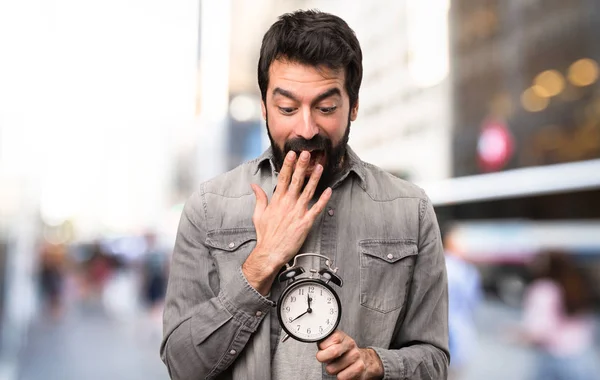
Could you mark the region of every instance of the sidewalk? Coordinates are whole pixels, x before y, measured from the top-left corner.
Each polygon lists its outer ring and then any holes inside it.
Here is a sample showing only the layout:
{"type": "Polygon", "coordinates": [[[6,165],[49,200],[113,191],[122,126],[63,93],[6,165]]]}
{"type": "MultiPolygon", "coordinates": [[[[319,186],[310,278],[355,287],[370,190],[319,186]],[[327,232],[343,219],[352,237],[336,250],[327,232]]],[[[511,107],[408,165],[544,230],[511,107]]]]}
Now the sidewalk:
{"type": "Polygon", "coordinates": [[[165,367],[159,357],[160,329],[145,316],[139,315],[128,319],[109,317],[100,305],[88,305],[80,304],[60,321],[53,321],[48,318],[40,317],[33,321],[24,350],[20,353],[17,374],[19,380],[94,380],[98,379],[149,380],[165,380],[169,378],[165,367]]]}

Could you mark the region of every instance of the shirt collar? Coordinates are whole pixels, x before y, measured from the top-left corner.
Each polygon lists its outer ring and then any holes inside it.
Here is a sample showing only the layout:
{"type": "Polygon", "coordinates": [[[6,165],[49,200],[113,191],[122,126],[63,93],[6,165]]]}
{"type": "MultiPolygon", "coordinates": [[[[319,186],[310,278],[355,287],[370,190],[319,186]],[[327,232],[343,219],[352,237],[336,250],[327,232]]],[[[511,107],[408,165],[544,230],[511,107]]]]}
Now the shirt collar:
{"type": "MultiPolygon", "coordinates": [[[[344,179],[351,173],[356,174],[360,181],[360,186],[364,189],[366,189],[366,174],[364,164],[350,146],[347,146],[346,160],[348,160],[345,171],[340,176],[338,182],[344,179]]],[[[274,177],[277,173],[273,159],[273,154],[272,149],[270,146],[257,160],[257,165],[254,174],[257,174],[263,167],[267,167],[267,163],[270,165],[271,173],[274,177]]]]}

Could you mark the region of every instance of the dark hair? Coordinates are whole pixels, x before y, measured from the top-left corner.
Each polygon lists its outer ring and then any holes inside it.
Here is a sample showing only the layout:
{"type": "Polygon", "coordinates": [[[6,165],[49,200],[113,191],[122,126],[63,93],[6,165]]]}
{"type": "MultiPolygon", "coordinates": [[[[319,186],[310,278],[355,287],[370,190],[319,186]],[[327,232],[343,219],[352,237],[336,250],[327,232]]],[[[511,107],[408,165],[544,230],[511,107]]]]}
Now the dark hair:
{"type": "Polygon", "coordinates": [[[345,87],[350,99],[350,108],[354,107],[358,99],[358,94],[362,79],[362,52],[358,41],[353,31],[346,22],[337,16],[315,10],[301,10],[291,13],[287,13],[281,16],[269,29],[263,37],[258,66],[258,82],[261,93],[262,99],[266,104],[266,96],[269,80],[269,68],[274,60],[285,59],[314,67],[323,65],[333,70],[345,69],[345,87]]]}
{"type": "Polygon", "coordinates": [[[580,312],[589,311],[593,308],[593,295],[587,279],[585,275],[568,254],[564,252],[556,251],[546,251],[539,254],[534,261],[537,265],[538,269],[534,271],[534,278],[547,278],[555,281],[564,290],[563,299],[565,310],[568,315],[573,315],[580,312]]]}

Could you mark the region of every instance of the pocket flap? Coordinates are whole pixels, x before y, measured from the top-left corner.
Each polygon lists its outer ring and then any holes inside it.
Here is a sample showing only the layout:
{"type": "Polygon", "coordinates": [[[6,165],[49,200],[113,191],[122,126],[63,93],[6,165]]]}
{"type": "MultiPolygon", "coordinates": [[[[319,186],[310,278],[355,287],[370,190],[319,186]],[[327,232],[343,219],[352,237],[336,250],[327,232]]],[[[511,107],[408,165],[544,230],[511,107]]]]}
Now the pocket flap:
{"type": "Polygon", "coordinates": [[[415,242],[411,240],[401,239],[366,239],[359,242],[360,253],[378,258],[387,262],[392,263],[396,262],[406,257],[418,254],[417,246],[415,242]]]}
{"type": "Polygon", "coordinates": [[[214,248],[226,251],[234,251],[249,241],[256,240],[256,231],[252,228],[237,228],[233,229],[217,230],[209,232],[206,239],[206,244],[214,248]]]}

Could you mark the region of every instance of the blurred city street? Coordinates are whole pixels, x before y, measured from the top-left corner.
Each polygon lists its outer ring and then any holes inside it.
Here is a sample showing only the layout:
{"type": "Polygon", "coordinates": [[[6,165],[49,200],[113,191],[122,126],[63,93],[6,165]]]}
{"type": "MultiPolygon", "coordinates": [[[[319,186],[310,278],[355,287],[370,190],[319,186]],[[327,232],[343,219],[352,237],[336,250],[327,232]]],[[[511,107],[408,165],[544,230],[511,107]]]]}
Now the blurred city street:
{"type": "Polygon", "coordinates": [[[144,314],[131,315],[124,319],[111,316],[98,304],[79,304],[59,321],[41,316],[34,319],[28,335],[28,339],[24,348],[19,356],[18,380],[73,380],[84,379],[88,380],[113,379],[142,380],[163,380],[169,378],[166,369],[159,356],[159,348],[161,335],[160,328],[144,314]]]}
{"type": "MultiPolygon", "coordinates": [[[[87,379],[159,380],[168,379],[166,369],[159,358],[160,331],[155,322],[150,321],[144,314],[133,315],[125,319],[112,317],[99,304],[91,305],[79,304],[60,321],[55,321],[41,317],[36,318],[30,330],[28,341],[19,359],[18,380],[64,380],[87,379]]],[[[478,348],[470,366],[464,374],[463,380],[526,380],[533,364],[534,356],[531,351],[508,342],[506,335],[511,325],[518,322],[520,312],[496,301],[487,300],[478,310],[476,322],[478,329],[478,348]]],[[[596,352],[600,359],[600,349],[596,352]]]]}

